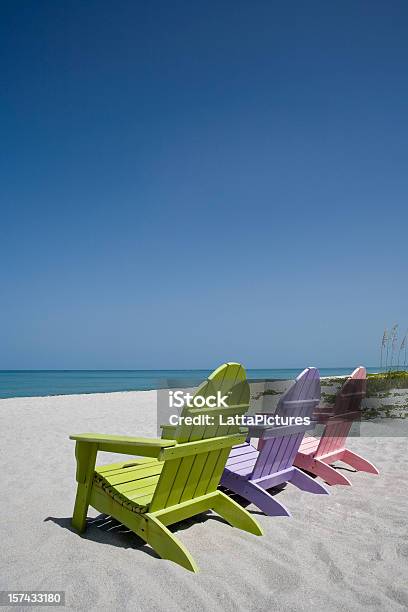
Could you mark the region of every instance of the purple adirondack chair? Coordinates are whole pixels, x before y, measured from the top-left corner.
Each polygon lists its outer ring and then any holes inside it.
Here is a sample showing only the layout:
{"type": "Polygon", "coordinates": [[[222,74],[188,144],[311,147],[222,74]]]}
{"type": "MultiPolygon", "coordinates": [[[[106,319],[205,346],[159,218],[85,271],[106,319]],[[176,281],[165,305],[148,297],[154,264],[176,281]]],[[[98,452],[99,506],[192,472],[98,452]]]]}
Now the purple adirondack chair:
{"type": "MultiPolygon", "coordinates": [[[[260,451],[251,445],[248,441],[233,448],[228,459],[220,484],[228,488],[253,503],[266,514],[272,516],[290,516],[289,511],[266,490],[288,482],[303,490],[319,494],[328,494],[328,490],[309,476],[292,465],[305,432],[312,427],[305,425],[288,425],[250,428],[249,435],[260,438],[260,451]]],[[[297,378],[295,382],[280,398],[275,414],[281,416],[307,417],[311,418],[320,401],[320,376],[317,368],[307,368],[297,378]]]]}

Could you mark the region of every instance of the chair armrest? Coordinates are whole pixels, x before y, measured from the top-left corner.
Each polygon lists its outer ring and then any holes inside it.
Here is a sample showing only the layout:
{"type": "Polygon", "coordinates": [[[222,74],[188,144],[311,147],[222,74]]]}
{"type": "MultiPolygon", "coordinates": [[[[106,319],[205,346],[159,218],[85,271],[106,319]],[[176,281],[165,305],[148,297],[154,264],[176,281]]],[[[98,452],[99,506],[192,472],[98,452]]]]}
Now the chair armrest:
{"type": "Polygon", "coordinates": [[[97,450],[122,454],[134,455],[152,457],[158,457],[162,449],[176,445],[176,441],[167,439],[143,438],[138,438],[123,436],[118,436],[106,434],[90,433],[74,434],[69,437],[79,443],[88,443],[97,445],[97,450]]]}
{"type": "Polygon", "coordinates": [[[260,427],[255,426],[249,427],[249,437],[257,438],[262,439],[266,439],[296,434],[300,433],[305,432],[313,428],[313,425],[288,425],[284,426],[280,426],[260,427]]]}
{"type": "Polygon", "coordinates": [[[162,439],[173,439],[177,426],[175,425],[165,424],[161,424],[160,427],[162,431],[162,439]]]}
{"type": "MultiPolygon", "coordinates": [[[[162,439],[173,439],[177,426],[175,425],[165,424],[161,424],[160,427],[162,431],[162,439]]],[[[239,428],[239,432],[243,434],[247,434],[248,432],[248,427],[246,426],[240,426],[239,428]]]]}
{"type": "Polygon", "coordinates": [[[179,443],[175,446],[168,448],[163,448],[159,456],[159,460],[176,459],[197,454],[207,453],[216,450],[220,450],[226,448],[231,448],[235,445],[243,443],[245,440],[245,435],[239,433],[235,434],[231,434],[214,438],[203,439],[191,442],[179,443]]]}
{"type": "Polygon", "coordinates": [[[311,420],[316,423],[326,423],[330,418],[334,416],[334,410],[320,410],[313,413],[312,418],[311,420]]]}

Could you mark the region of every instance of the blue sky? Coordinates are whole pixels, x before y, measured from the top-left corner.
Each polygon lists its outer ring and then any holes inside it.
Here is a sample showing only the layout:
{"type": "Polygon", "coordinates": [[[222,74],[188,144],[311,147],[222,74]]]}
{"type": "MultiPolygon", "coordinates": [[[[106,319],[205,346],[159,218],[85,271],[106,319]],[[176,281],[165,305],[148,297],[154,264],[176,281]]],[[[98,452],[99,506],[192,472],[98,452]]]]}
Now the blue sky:
{"type": "Polygon", "coordinates": [[[1,136],[0,143],[1,260],[0,275],[0,368],[210,368],[226,360],[237,360],[249,367],[279,367],[376,365],[379,361],[379,343],[384,324],[408,326],[407,279],[408,6],[406,2],[164,2],[45,1],[0,3],[1,136]]]}

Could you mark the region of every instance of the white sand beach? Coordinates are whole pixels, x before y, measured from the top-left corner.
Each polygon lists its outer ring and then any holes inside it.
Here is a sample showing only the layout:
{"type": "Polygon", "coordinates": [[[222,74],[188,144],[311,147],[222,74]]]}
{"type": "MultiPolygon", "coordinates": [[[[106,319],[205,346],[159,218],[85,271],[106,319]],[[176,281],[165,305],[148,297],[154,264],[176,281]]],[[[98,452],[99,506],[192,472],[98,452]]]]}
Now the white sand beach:
{"type": "MultiPolygon", "coordinates": [[[[250,505],[266,534],[261,538],[232,528],[213,514],[202,515],[174,527],[198,564],[201,572],[193,574],[171,562],[160,559],[132,533],[89,508],[90,525],[82,538],[71,530],[70,524],[76,487],[74,445],[68,438],[70,433],[95,432],[140,436],[156,436],[156,392],[148,391],[0,400],[1,458],[1,525],[0,590],[65,590],[67,610],[219,610],[354,611],[360,610],[399,611],[408,609],[408,548],[407,525],[408,508],[407,437],[388,436],[352,438],[348,446],[366,457],[380,469],[380,477],[346,471],[353,487],[331,487],[329,497],[303,493],[290,485],[276,495],[292,512],[292,517],[266,517],[250,505]]],[[[110,462],[112,457],[100,453],[98,463],[110,462]]]]}

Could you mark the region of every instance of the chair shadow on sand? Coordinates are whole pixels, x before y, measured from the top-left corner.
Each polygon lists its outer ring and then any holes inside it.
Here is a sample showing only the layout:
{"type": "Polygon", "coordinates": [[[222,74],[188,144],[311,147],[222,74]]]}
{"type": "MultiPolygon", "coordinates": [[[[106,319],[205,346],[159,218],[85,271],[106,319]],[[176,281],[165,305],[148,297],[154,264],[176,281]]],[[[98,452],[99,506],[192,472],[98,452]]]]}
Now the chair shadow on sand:
{"type": "MultiPolygon", "coordinates": [[[[143,540],[121,523],[109,515],[100,514],[96,517],[87,519],[87,529],[80,537],[98,543],[115,546],[127,549],[130,548],[142,550],[148,554],[156,558],[160,558],[150,546],[143,540]]],[[[195,524],[207,522],[209,520],[217,521],[224,524],[228,524],[223,518],[209,511],[207,511],[169,526],[170,531],[175,532],[184,530],[195,524]]],[[[60,527],[68,530],[78,536],[76,531],[72,524],[72,517],[55,517],[49,516],[43,520],[46,522],[51,521],[60,527]]],[[[230,496],[232,499],[245,508],[251,505],[251,502],[226,488],[221,486],[220,489],[230,496]]],[[[271,496],[276,496],[283,492],[287,487],[287,482],[268,490],[268,492],[271,496]]],[[[333,465],[334,468],[353,472],[358,471],[351,468],[335,465],[333,465]]],[[[252,514],[264,515],[264,513],[257,510],[253,506],[250,510],[252,514]]],[[[316,475],[310,474],[315,479],[316,475]]]]}
{"type": "MultiPolygon", "coordinates": [[[[60,527],[72,532],[79,537],[95,542],[125,548],[139,549],[156,558],[160,558],[147,543],[124,525],[109,515],[101,514],[93,518],[87,518],[87,527],[85,533],[78,535],[76,530],[72,525],[72,517],[55,517],[49,516],[43,520],[45,522],[51,521],[60,527]]],[[[209,510],[169,526],[170,531],[175,532],[184,530],[195,524],[208,522],[208,520],[228,524],[222,517],[209,510]]],[[[246,508],[251,505],[251,502],[237,494],[221,486],[220,489],[230,496],[235,501],[243,507],[246,508]]],[[[286,487],[287,483],[281,485],[270,489],[269,493],[273,496],[277,495],[283,491],[286,487]]],[[[250,510],[252,514],[258,514],[263,515],[263,512],[258,512],[254,506],[250,510]]]]}
{"type": "MultiPolygon", "coordinates": [[[[108,515],[101,514],[96,517],[87,519],[87,527],[85,532],[79,535],[73,526],[71,517],[55,517],[49,516],[44,519],[44,523],[50,521],[63,528],[74,533],[78,537],[102,544],[110,545],[128,549],[130,548],[143,551],[155,558],[160,558],[152,548],[141,538],[115,519],[108,515]]],[[[201,523],[212,520],[227,524],[223,518],[208,511],[174,524],[169,527],[170,531],[174,532],[181,531],[188,528],[194,524],[201,523]]]]}

